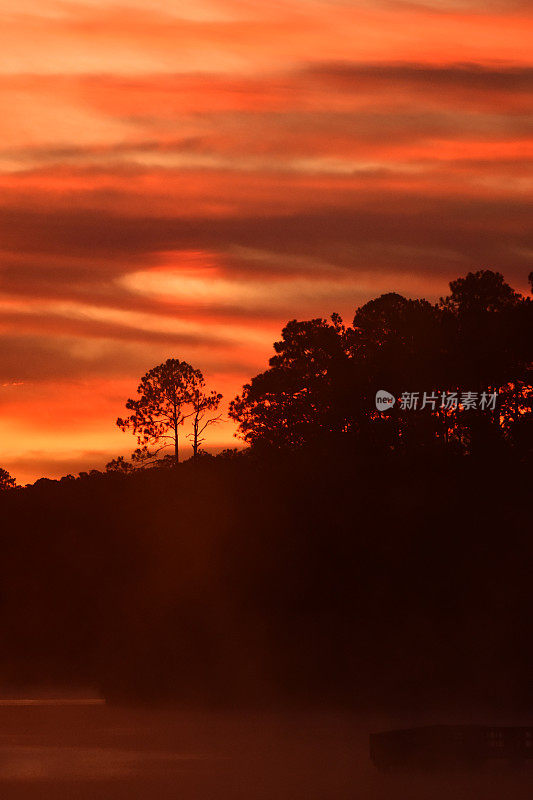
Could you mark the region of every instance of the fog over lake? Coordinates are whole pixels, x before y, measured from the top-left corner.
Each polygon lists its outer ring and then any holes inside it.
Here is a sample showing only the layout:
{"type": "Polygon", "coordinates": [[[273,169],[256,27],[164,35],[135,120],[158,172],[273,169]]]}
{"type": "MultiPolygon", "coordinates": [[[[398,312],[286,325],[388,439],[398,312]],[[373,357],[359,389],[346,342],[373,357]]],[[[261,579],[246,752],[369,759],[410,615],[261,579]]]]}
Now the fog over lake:
{"type": "Polygon", "coordinates": [[[5,798],[38,798],[42,800],[117,800],[178,798],[182,800],[349,800],[407,800],[429,798],[480,800],[530,798],[533,773],[527,765],[518,771],[502,764],[464,773],[452,773],[380,775],[368,758],[368,735],[371,731],[400,724],[399,718],[366,718],[334,711],[281,713],[267,712],[243,713],[182,711],[177,709],[115,708],[102,704],[46,702],[0,704],[0,797],[5,798]]]}

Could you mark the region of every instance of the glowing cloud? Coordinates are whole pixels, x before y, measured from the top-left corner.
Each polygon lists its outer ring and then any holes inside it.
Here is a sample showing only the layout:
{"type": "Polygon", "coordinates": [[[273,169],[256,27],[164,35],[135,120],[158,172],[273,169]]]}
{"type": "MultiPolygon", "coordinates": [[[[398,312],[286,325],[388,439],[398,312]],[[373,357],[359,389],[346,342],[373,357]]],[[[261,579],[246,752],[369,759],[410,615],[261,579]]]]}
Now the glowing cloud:
{"type": "MultiPolygon", "coordinates": [[[[448,279],[484,266],[501,270],[517,289],[526,290],[533,246],[528,206],[533,158],[531,5],[521,0],[430,0],[392,3],[382,0],[200,0],[194,3],[157,0],[22,0],[16,5],[0,0],[0,105],[0,324],[4,345],[0,358],[0,463],[22,480],[95,466],[130,448],[112,423],[145,370],[169,356],[179,356],[200,367],[228,401],[246,379],[264,367],[280,328],[291,317],[323,316],[338,310],[350,319],[355,307],[381,292],[393,290],[433,299],[446,292],[448,279]]],[[[213,429],[212,446],[232,445],[232,427],[228,423],[213,429]]]]}

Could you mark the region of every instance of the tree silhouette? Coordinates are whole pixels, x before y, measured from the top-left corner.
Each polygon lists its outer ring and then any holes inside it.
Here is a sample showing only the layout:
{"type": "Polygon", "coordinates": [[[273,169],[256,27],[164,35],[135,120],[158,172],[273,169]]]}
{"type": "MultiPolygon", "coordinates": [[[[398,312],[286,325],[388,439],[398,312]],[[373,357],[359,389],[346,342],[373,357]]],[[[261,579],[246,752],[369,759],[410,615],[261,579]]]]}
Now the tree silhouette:
{"type": "Polygon", "coordinates": [[[432,414],[430,407],[413,414],[402,414],[398,404],[384,415],[373,411],[374,396],[379,389],[385,389],[398,398],[404,390],[419,392],[421,399],[425,390],[438,393],[449,386],[449,369],[448,346],[451,332],[449,319],[444,313],[426,300],[410,300],[396,293],[388,293],[368,302],[356,311],[351,332],[353,364],[359,375],[355,389],[364,399],[360,413],[359,428],[366,421],[367,434],[372,432],[371,439],[375,438],[374,432],[368,430],[369,421],[386,431],[389,446],[402,446],[425,443],[432,437],[447,436],[447,414],[432,414]]]}
{"type": "Polygon", "coordinates": [[[270,359],[270,368],[254,378],[230,404],[230,416],[239,423],[242,436],[249,444],[267,443],[277,446],[297,446],[311,440],[342,431],[346,424],[342,394],[343,378],[347,373],[348,354],[344,331],[340,318],[335,314],[331,324],[320,318],[302,322],[292,320],[283,328],[281,341],[274,343],[275,356],[270,359]]]}
{"type": "Polygon", "coordinates": [[[175,462],[179,463],[179,428],[193,412],[187,410],[192,398],[194,387],[202,375],[186,362],[174,359],[169,360],[151,369],[143,376],[137,390],[139,399],[127,399],[126,408],[133,412],[128,418],[117,418],[116,424],[123,431],[130,430],[137,435],[138,450],[134,453],[134,460],[141,461],[153,458],[166,447],[173,447],[175,462]],[[149,450],[154,444],[156,449],[149,450]]]}
{"type": "Polygon", "coordinates": [[[519,420],[527,408],[532,389],[531,363],[533,359],[532,324],[532,303],[511,288],[500,273],[487,270],[482,270],[450,282],[450,296],[441,299],[439,306],[452,315],[456,332],[450,342],[449,354],[455,385],[467,385],[478,391],[489,389],[498,393],[498,406],[491,415],[475,413],[455,415],[470,439],[482,446],[509,431],[511,425],[519,420]]]}
{"type": "Polygon", "coordinates": [[[521,295],[510,287],[505,281],[501,273],[488,270],[480,270],[474,273],[468,273],[466,277],[450,282],[450,295],[440,301],[441,305],[452,309],[455,313],[463,315],[501,311],[514,306],[521,302],[521,295]]]}
{"type": "Polygon", "coordinates": [[[112,472],[128,474],[134,471],[135,466],[126,460],[125,460],[124,456],[119,456],[106,464],[106,472],[112,472]]]}
{"type": "Polygon", "coordinates": [[[0,467],[0,491],[3,491],[15,488],[16,484],[16,479],[11,476],[8,471],[0,467]]]}
{"type": "MultiPolygon", "coordinates": [[[[151,369],[143,376],[137,390],[139,399],[127,399],[126,408],[133,412],[128,418],[117,418],[116,424],[122,431],[131,430],[137,437],[138,448],[132,455],[132,460],[142,465],[157,457],[160,452],[169,447],[173,449],[174,463],[179,463],[179,429],[189,417],[193,417],[193,431],[196,454],[202,439],[201,435],[208,425],[217,420],[205,420],[206,411],[217,408],[222,396],[214,392],[206,393],[204,378],[200,370],[194,368],[186,362],[175,359],[170,359],[151,369]]],[[[124,464],[118,459],[109,464],[109,469],[124,471],[124,464]]]]}
{"type": "Polygon", "coordinates": [[[192,391],[191,404],[193,409],[192,418],[193,431],[186,436],[191,439],[193,447],[193,457],[198,456],[200,447],[205,440],[204,433],[209,426],[215,424],[221,420],[222,415],[211,417],[207,416],[209,412],[214,411],[218,408],[223,395],[213,390],[211,391],[206,391],[204,378],[200,376],[196,381],[192,391]]]}

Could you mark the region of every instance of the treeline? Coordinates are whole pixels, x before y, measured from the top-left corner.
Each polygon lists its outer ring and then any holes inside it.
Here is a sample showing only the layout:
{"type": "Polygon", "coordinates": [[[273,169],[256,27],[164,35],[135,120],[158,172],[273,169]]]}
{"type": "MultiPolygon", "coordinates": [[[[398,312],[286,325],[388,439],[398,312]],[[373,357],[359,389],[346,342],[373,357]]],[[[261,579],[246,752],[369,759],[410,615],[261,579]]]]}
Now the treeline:
{"type": "MultiPolygon", "coordinates": [[[[351,326],[346,326],[338,314],[305,321],[292,320],[285,326],[266,370],[253,378],[230,404],[229,415],[237,424],[237,436],[257,450],[287,450],[303,446],[350,445],[358,450],[452,450],[465,454],[492,452],[509,446],[524,457],[533,450],[533,301],[512,289],[498,272],[482,270],[450,282],[450,294],[434,304],[424,300],[409,300],[395,293],[384,294],[357,309],[351,326]],[[379,395],[385,395],[391,403],[379,405],[379,395]]],[[[107,471],[130,472],[148,467],[172,466],[179,463],[181,431],[187,421],[192,429],[184,437],[191,442],[194,459],[205,456],[204,446],[210,427],[221,421],[221,393],[207,387],[202,372],[186,362],[171,358],[149,370],[140,380],[136,398],[126,400],[127,417],[115,420],[120,430],[133,432],[139,445],[128,460],[122,455],[107,463],[107,471]]],[[[14,488],[15,480],[0,468],[0,490],[14,488]]],[[[528,278],[533,291],[533,271],[528,278]]]]}
{"type": "Polygon", "coordinates": [[[410,300],[391,292],[371,301],[356,310],[352,326],[345,326],[337,314],[329,320],[290,321],[283,331],[267,370],[245,385],[242,394],[232,402],[230,412],[244,440],[255,446],[285,447],[350,438],[355,447],[369,445],[381,448],[436,448],[444,444],[466,454],[505,444],[530,451],[533,441],[533,301],[513,290],[500,274],[486,269],[451,282],[449,295],[434,305],[425,300],[410,300]],[[397,402],[387,409],[375,407],[376,393],[385,389],[397,402]]]}

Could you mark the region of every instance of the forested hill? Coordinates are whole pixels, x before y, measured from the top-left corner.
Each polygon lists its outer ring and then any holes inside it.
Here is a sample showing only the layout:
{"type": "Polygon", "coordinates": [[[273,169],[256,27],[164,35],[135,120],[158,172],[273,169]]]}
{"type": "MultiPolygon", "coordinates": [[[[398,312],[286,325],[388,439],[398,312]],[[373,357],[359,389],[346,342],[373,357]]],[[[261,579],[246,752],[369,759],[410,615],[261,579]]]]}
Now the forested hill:
{"type": "Polygon", "coordinates": [[[3,686],[68,683],[97,685],[110,699],[163,699],[196,704],[270,703],[277,699],[297,703],[379,704],[473,702],[532,706],[533,643],[530,634],[532,615],[531,461],[511,448],[477,457],[446,450],[406,452],[367,450],[332,443],[326,447],[304,447],[291,451],[252,451],[190,461],[173,468],[145,470],[129,475],[107,472],[1,493],[1,670],[3,686]]]}
{"type": "Polygon", "coordinates": [[[476,703],[528,708],[533,702],[531,483],[533,442],[533,301],[513,290],[499,273],[483,270],[452,281],[449,295],[435,304],[387,293],[357,309],[351,327],[338,317],[288,322],[266,370],[247,383],[228,408],[248,449],[209,456],[201,451],[208,426],[217,422],[220,393],[206,386],[202,371],[176,358],[149,369],[116,425],[136,433],[139,447],[129,462],[119,456],[106,469],[17,489],[8,473],[0,470],[2,675],[4,686],[62,682],[98,686],[109,699],[168,699],[195,704],[294,702],[373,705],[476,703]],[[192,418],[193,459],[181,464],[177,431],[192,418]],[[158,460],[158,454],[169,442],[174,454],[158,460]]]}

